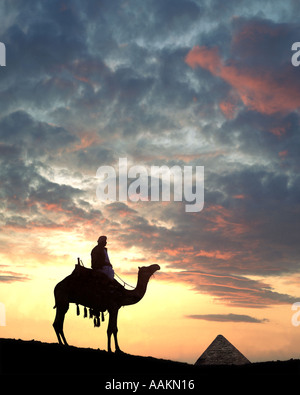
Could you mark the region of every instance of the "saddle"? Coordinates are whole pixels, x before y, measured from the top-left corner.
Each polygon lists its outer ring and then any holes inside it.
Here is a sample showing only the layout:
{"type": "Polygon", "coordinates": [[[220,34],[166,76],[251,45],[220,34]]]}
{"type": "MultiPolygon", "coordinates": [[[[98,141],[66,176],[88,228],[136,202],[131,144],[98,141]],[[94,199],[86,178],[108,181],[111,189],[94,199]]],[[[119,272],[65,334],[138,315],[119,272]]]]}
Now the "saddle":
{"type": "Polygon", "coordinates": [[[88,268],[87,268],[80,264],[76,264],[75,267],[74,271],[72,272],[72,276],[77,277],[80,281],[84,283],[88,281],[93,281],[91,282],[99,283],[99,286],[107,286],[107,285],[113,290],[118,290],[125,288],[116,280],[111,280],[107,277],[105,273],[102,273],[98,271],[96,273],[94,269],[88,268]]]}
{"type": "MultiPolygon", "coordinates": [[[[101,313],[102,323],[104,320],[104,313],[107,309],[112,295],[116,295],[121,296],[123,292],[124,287],[119,283],[115,280],[110,280],[105,274],[100,272],[96,272],[92,269],[85,267],[79,263],[77,263],[71,275],[72,277],[77,279],[77,286],[81,288],[90,289],[97,289],[98,298],[103,302],[95,306],[84,306],[84,318],[88,317],[87,316],[87,308],[89,308],[89,318],[94,318],[94,326],[99,328],[100,324],[100,315],[101,313]]],[[[81,315],[80,314],[79,304],[76,303],[77,307],[77,315],[81,315]]]]}
{"type": "Polygon", "coordinates": [[[78,263],[78,264],[75,265],[75,268],[73,272],[72,271],[72,276],[81,277],[79,278],[86,279],[90,279],[94,276],[93,269],[87,268],[82,265],[78,263]]]}

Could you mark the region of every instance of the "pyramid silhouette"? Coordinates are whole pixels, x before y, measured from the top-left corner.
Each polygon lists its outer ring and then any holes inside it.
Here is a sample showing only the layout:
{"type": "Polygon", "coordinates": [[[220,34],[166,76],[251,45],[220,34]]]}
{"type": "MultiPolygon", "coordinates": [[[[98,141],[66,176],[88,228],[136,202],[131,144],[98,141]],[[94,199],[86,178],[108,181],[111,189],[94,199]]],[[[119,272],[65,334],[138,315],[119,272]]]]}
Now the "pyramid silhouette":
{"type": "Polygon", "coordinates": [[[241,365],[250,363],[250,361],[222,335],[218,335],[214,340],[203,353],[196,362],[195,365],[241,365]]]}

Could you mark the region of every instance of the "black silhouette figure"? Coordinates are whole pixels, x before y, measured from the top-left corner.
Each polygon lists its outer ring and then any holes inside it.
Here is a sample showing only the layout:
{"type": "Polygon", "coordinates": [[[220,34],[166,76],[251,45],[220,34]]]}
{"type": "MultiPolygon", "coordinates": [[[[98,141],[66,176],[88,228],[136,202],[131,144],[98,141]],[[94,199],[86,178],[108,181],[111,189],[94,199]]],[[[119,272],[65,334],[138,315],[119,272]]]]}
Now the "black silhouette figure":
{"type": "MultiPolygon", "coordinates": [[[[85,307],[85,312],[84,316],[87,316],[86,308],[90,308],[90,317],[94,317],[94,325],[99,327],[100,323],[99,315],[107,310],[109,314],[109,321],[107,331],[107,347],[109,352],[111,352],[111,335],[114,334],[115,346],[115,352],[121,352],[118,343],[117,334],[118,330],[117,325],[118,312],[120,307],[134,304],[140,301],[145,294],[150,277],[161,268],[156,264],[139,268],[137,284],[134,290],[128,290],[124,288],[114,279],[115,285],[114,287],[111,280],[107,282],[107,275],[96,273],[97,270],[86,268],[77,264],[73,272],[68,276],[56,285],[54,290],[56,314],[53,326],[60,344],[68,345],[63,330],[63,326],[65,315],[69,308],[69,303],[76,303],[79,310],[78,304],[85,307]]],[[[104,243],[101,238],[100,243],[101,248],[105,247],[104,243]]],[[[96,262],[102,262],[97,257],[97,248],[96,251],[96,262]]],[[[93,254],[92,252],[92,266],[94,266],[93,254]]]]}

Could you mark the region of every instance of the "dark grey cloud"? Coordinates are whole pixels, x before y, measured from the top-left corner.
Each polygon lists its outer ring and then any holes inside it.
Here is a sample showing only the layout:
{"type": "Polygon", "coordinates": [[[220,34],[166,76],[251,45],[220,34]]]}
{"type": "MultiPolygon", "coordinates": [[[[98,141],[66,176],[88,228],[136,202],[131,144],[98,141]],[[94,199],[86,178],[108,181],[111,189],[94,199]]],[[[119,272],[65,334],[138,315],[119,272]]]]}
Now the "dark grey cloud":
{"type": "Polygon", "coordinates": [[[125,212],[130,207],[123,203],[116,203],[107,207],[107,216],[117,218],[121,207],[123,218],[119,216],[119,220],[127,231],[122,235],[125,245],[135,245],[146,250],[152,250],[156,257],[174,267],[186,270],[192,270],[199,268],[215,273],[226,270],[233,273],[255,274],[264,276],[271,272],[275,276],[299,271],[298,264],[299,249],[297,241],[299,237],[298,221],[296,215],[299,198],[299,191],[297,178],[271,171],[267,167],[255,166],[245,166],[240,170],[228,170],[218,174],[212,172],[206,176],[205,207],[199,216],[193,215],[187,219],[181,203],[170,203],[164,207],[154,202],[141,202],[128,217],[125,212]],[[159,226],[160,222],[165,224],[159,226]]]}
{"type": "Polygon", "coordinates": [[[290,66],[290,43],[299,39],[299,28],[295,4],[289,6],[279,1],[266,4],[263,11],[259,1],[182,1],[78,1],[24,2],[15,0],[1,5],[8,17],[0,28],[1,37],[7,48],[7,68],[1,68],[0,95],[0,124],[1,186],[0,221],[3,232],[42,229],[76,230],[86,237],[94,239],[94,233],[103,230],[125,250],[133,246],[141,249],[147,258],[160,260],[170,269],[182,269],[182,275],[170,277],[174,281],[183,281],[195,291],[206,293],[224,303],[239,306],[259,307],[283,303],[292,303],[295,297],[279,293],[268,284],[267,276],[298,273],[299,242],[299,114],[295,109],[281,113],[264,113],[247,107],[234,96],[232,85],[203,68],[191,69],[184,59],[194,45],[218,47],[222,60],[239,66],[240,70],[268,70],[276,77],[284,76],[288,84],[298,79],[298,71],[290,66]],[[184,210],[184,203],[113,203],[102,207],[96,199],[96,170],[101,165],[115,165],[120,157],[129,157],[134,164],[161,165],[205,165],[205,206],[201,213],[188,215],[184,210]],[[231,100],[236,108],[234,116],[226,118],[219,104],[231,100]],[[261,276],[261,281],[250,280],[251,275],[261,276]]]}
{"type": "Polygon", "coordinates": [[[224,322],[237,322],[256,323],[263,323],[268,321],[269,320],[265,318],[261,319],[258,319],[248,315],[233,314],[229,313],[230,314],[208,314],[186,315],[185,317],[187,318],[203,320],[209,321],[224,322]]]}
{"type": "Polygon", "coordinates": [[[300,28],[299,24],[289,23],[280,23],[273,21],[268,18],[255,17],[250,19],[241,17],[233,19],[233,34],[236,38],[231,49],[232,56],[242,64],[250,68],[256,68],[267,67],[271,72],[283,66],[287,67],[286,71],[295,75],[295,69],[286,66],[290,66],[291,48],[289,44],[297,41],[300,32],[300,28]]]}
{"type": "Polygon", "coordinates": [[[9,265],[0,265],[0,283],[10,283],[14,282],[19,281],[23,282],[24,281],[30,280],[30,277],[28,275],[14,272],[6,269],[9,269],[8,266],[9,265]]]}
{"type": "MultiPolygon", "coordinates": [[[[101,211],[91,206],[86,196],[85,187],[80,175],[77,183],[80,188],[58,182],[53,179],[52,156],[63,148],[64,136],[67,135],[65,142],[69,143],[68,134],[64,129],[34,122],[27,114],[17,113],[2,122],[1,127],[2,138],[7,140],[8,144],[0,144],[1,158],[0,178],[1,186],[0,192],[1,200],[0,230],[8,234],[12,231],[19,232],[42,229],[54,230],[59,229],[63,231],[79,228],[85,224],[89,228],[95,220],[101,218],[101,211]],[[14,129],[17,124],[18,128],[14,129]]],[[[12,238],[18,244],[18,237],[12,238]]]]}
{"type": "Polygon", "coordinates": [[[159,276],[163,281],[178,281],[189,285],[192,290],[204,294],[211,295],[216,301],[231,307],[263,308],[268,306],[286,304],[291,304],[297,301],[297,298],[283,293],[276,292],[272,286],[264,281],[254,280],[245,276],[239,276],[228,274],[232,271],[223,268],[223,273],[220,269],[214,273],[191,271],[185,271],[174,273],[160,273],[159,276]]]}
{"type": "Polygon", "coordinates": [[[51,155],[54,151],[56,155],[66,150],[68,146],[79,140],[62,127],[49,124],[49,123],[38,121],[25,111],[16,111],[4,117],[0,121],[0,139],[6,143],[22,149],[27,149],[24,153],[27,157],[36,159],[51,155]]]}
{"type": "Polygon", "coordinates": [[[5,283],[10,283],[18,281],[30,280],[29,279],[26,275],[25,277],[21,275],[0,275],[0,282],[5,283]]]}

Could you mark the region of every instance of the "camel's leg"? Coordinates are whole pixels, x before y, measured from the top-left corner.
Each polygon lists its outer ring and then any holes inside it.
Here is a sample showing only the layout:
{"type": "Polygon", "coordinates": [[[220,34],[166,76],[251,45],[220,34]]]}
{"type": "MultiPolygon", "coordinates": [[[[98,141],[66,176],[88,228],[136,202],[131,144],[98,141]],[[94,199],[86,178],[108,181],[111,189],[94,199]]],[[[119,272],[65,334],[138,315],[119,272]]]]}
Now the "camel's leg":
{"type": "Polygon", "coordinates": [[[108,342],[108,352],[111,352],[111,337],[112,333],[114,335],[115,347],[115,352],[121,352],[121,351],[118,344],[117,334],[118,330],[117,325],[118,309],[114,309],[110,311],[109,312],[109,320],[107,332],[108,342]]]}
{"type": "Polygon", "coordinates": [[[116,353],[120,353],[121,351],[119,347],[118,342],[117,335],[118,329],[116,329],[116,331],[112,334],[114,335],[115,347],[115,351],[116,353]]]}
{"type": "Polygon", "coordinates": [[[64,319],[69,306],[67,305],[59,306],[59,304],[56,308],[56,314],[55,319],[53,323],[53,326],[57,336],[59,344],[63,344],[68,345],[68,344],[64,335],[63,328],[64,319]]]}

